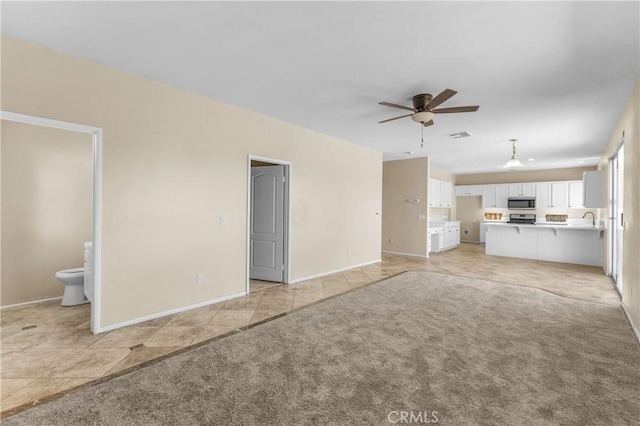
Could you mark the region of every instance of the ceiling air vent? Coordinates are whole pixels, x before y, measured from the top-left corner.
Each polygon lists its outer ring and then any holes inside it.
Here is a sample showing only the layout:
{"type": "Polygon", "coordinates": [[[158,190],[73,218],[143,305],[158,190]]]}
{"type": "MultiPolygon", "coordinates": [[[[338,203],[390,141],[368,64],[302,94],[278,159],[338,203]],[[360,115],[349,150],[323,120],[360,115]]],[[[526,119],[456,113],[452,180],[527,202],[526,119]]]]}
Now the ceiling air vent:
{"type": "Polygon", "coordinates": [[[465,132],[454,133],[452,134],[448,134],[449,137],[453,139],[458,139],[470,137],[473,135],[470,133],[465,131],[465,132]]]}

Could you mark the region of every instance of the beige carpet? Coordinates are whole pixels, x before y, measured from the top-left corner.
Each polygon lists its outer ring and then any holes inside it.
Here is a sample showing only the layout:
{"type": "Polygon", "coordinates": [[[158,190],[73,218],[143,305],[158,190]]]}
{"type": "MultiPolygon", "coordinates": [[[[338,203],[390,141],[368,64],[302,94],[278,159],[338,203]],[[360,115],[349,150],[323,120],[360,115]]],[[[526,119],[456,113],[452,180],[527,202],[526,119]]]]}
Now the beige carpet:
{"type": "Polygon", "coordinates": [[[390,424],[405,415],[450,425],[539,425],[636,424],[640,418],[640,347],[620,307],[566,299],[540,290],[427,272],[410,272],[300,310],[232,336],[226,337],[118,378],[82,390],[4,420],[4,424],[52,425],[213,424],[229,425],[304,424],[390,424]]]}

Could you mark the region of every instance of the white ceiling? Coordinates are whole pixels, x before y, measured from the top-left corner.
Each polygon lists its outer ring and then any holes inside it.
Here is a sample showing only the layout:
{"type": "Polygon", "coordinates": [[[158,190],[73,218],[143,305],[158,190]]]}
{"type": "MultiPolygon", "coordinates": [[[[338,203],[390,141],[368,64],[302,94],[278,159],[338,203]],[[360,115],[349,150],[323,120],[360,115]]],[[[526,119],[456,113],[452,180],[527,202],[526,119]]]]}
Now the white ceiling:
{"type": "Polygon", "coordinates": [[[640,78],[640,2],[556,2],[120,2],[66,2],[62,3],[2,2],[2,32],[63,51],[343,139],[384,151],[385,160],[429,155],[433,166],[457,174],[499,171],[511,154],[510,138],[517,138],[518,157],[532,170],[593,165],[601,155],[636,81],[640,78]],[[460,92],[440,107],[480,105],[479,112],[435,115],[436,125],[424,129],[425,148],[420,148],[421,126],[406,118],[379,125],[380,120],[400,115],[405,111],[377,105],[381,101],[410,105],[412,96],[421,92],[435,95],[447,87],[460,92]],[[463,131],[474,134],[470,139],[453,140],[446,135],[463,131]]]}

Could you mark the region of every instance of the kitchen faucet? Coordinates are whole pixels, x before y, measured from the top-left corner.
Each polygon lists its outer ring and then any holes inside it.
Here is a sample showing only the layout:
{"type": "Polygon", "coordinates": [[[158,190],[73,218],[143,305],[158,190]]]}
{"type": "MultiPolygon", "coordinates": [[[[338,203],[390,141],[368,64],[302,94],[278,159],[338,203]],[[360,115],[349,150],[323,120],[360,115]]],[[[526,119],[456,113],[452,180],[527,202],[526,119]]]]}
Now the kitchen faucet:
{"type": "Polygon", "coordinates": [[[586,212],[582,217],[583,218],[585,218],[587,214],[591,214],[592,216],[592,225],[595,226],[595,216],[593,212],[589,211],[590,212],[586,212]]]}

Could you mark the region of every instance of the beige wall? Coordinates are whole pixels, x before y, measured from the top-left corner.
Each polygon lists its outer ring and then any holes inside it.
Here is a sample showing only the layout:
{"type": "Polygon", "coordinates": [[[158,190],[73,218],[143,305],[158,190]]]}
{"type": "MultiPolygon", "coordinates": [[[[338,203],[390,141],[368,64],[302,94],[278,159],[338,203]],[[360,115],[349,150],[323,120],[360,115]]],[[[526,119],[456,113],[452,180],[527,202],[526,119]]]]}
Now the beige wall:
{"type": "Polygon", "coordinates": [[[2,181],[2,249],[1,306],[62,295],[64,286],[53,277],[58,270],[83,267],[84,242],[92,240],[92,139],[90,135],[12,122],[2,120],[2,159],[1,169],[2,181]]]}
{"type": "MultiPolygon", "coordinates": [[[[634,88],[617,125],[610,138],[607,147],[600,163],[600,167],[608,175],[608,157],[613,154],[624,134],[624,203],[623,207],[625,224],[623,239],[623,281],[622,302],[631,315],[631,319],[637,329],[640,329],[640,80],[634,88]]],[[[607,209],[602,209],[600,217],[608,217],[607,209]]]]}
{"type": "Polygon", "coordinates": [[[558,181],[582,180],[584,171],[590,171],[598,169],[595,167],[585,167],[545,170],[517,171],[497,173],[467,174],[457,175],[455,183],[457,185],[492,184],[509,183],[543,182],[558,181]]]}
{"type": "Polygon", "coordinates": [[[95,126],[103,128],[103,257],[101,327],[243,292],[246,278],[247,158],[250,154],[292,162],[291,272],[294,280],[380,259],[382,159],[381,153],[245,110],[9,37],[2,36],[2,109],[10,111],[95,126]],[[204,284],[195,285],[197,272],[204,273],[204,284]],[[220,216],[228,218],[225,226],[220,225],[220,216]]]}
{"type": "Polygon", "coordinates": [[[426,257],[427,253],[427,226],[428,202],[427,198],[429,169],[428,157],[422,158],[383,162],[383,208],[382,231],[382,250],[392,252],[409,254],[426,257]],[[411,203],[406,201],[410,199],[419,199],[419,203],[411,203]],[[418,219],[420,215],[425,215],[425,220],[418,219]]]}
{"type": "Polygon", "coordinates": [[[474,242],[479,242],[480,237],[479,233],[480,221],[483,217],[482,212],[482,197],[478,196],[461,196],[456,198],[454,201],[457,206],[457,220],[461,221],[460,236],[461,241],[474,242]],[[465,229],[470,231],[468,235],[463,234],[465,229]]]}
{"type": "Polygon", "coordinates": [[[434,167],[430,167],[429,172],[429,177],[432,178],[438,179],[444,181],[455,183],[456,179],[456,176],[444,170],[435,168],[434,167]]]}

